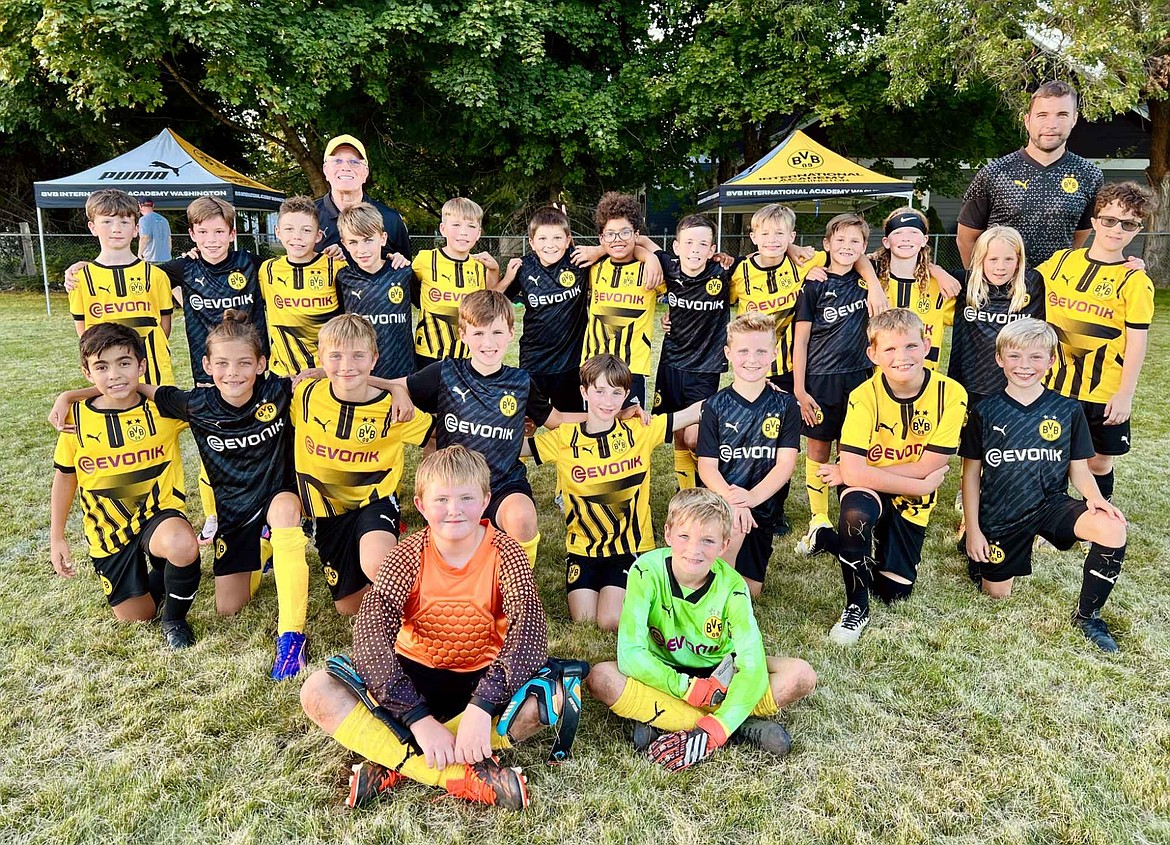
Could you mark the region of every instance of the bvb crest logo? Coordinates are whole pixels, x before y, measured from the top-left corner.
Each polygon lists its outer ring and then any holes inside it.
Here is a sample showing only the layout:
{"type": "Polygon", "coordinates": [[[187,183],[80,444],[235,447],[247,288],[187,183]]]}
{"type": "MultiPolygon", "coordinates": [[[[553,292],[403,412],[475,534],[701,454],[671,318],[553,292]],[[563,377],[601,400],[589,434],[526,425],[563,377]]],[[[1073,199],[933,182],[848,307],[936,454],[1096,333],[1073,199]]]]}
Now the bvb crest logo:
{"type": "Polygon", "coordinates": [[[815,422],[818,426],[824,422],[824,414],[821,408],[818,407],[814,412],[814,416],[815,422]]]}
{"type": "Polygon", "coordinates": [[[318,269],[311,272],[308,284],[311,289],[318,290],[322,290],[325,286],[325,282],[322,274],[318,269]]]}
{"type": "Polygon", "coordinates": [[[930,297],[924,294],[918,298],[916,305],[917,311],[920,313],[927,313],[930,308],[930,297]]]}
{"type": "Polygon", "coordinates": [[[721,618],[715,615],[710,615],[704,623],[704,632],[707,637],[711,639],[719,639],[723,630],[723,622],[721,618]]]}
{"type": "Polygon", "coordinates": [[[330,566],[325,566],[324,569],[326,580],[329,586],[336,586],[338,582],[339,578],[338,572],[330,566]]]}
{"type": "Polygon", "coordinates": [[[1038,430],[1041,437],[1045,440],[1051,442],[1059,438],[1062,432],[1062,426],[1057,420],[1046,418],[1040,422],[1038,430]]]}
{"type": "Polygon", "coordinates": [[[270,422],[277,416],[277,407],[272,403],[263,403],[256,411],[254,416],[258,421],[265,422],[270,422]]]}
{"type": "Polygon", "coordinates": [[[99,578],[104,595],[108,596],[112,594],[113,589],[113,585],[105,575],[99,575],[99,578]]]}
{"type": "Polygon", "coordinates": [[[388,292],[388,299],[393,304],[401,304],[404,298],[403,288],[400,286],[392,286],[388,292]]]}
{"type": "Polygon", "coordinates": [[[581,574],[581,567],[575,563],[569,566],[567,577],[567,583],[572,584],[578,580],[581,574]]]}
{"type": "Polygon", "coordinates": [[[564,270],[559,274],[558,281],[561,286],[565,288],[570,288],[576,283],[576,276],[572,271],[564,270]]]}
{"type": "Polygon", "coordinates": [[[988,552],[988,556],[989,562],[995,565],[998,565],[1003,563],[1005,559],[1005,554],[1002,548],[995,544],[990,544],[988,552]]]}
{"type": "Polygon", "coordinates": [[[128,289],[131,294],[141,295],[141,294],[145,293],[145,285],[143,281],[139,280],[133,280],[128,284],[128,289]]]}
{"type": "Polygon", "coordinates": [[[723,288],[722,280],[718,278],[712,278],[706,282],[706,291],[709,295],[714,296],[720,294],[723,288]]]}
{"type": "Polygon", "coordinates": [[[660,391],[656,390],[654,396],[652,408],[657,408],[661,405],[662,401],[662,395],[660,391]]]}
{"type": "Polygon", "coordinates": [[[363,444],[373,441],[377,435],[377,430],[374,424],[368,420],[363,420],[356,431],[356,438],[363,444]]]}
{"type": "Polygon", "coordinates": [[[1075,177],[1071,176],[1066,176],[1060,181],[1060,186],[1063,191],[1068,194],[1073,194],[1077,192],[1079,188],[1079,183],[1075,177]]]}
{"type": "Polygon", "coordinates": [[[146,436],[146,430],[140,420],[134,420],[129,422],[126,429],[126,435],[129,440],[137,442],[143,440],[146,436]]]}
{"type": "Polygon", "coordinates": [[[1022,301],[1021,308],[1026,307],[1030,304],[1031,300],[1031,294],[1025,293],[1022,301]]]}
{"type": "Polygon", "coordinates": [[[511,394],[506,394],[500,399],[499,406],[500,412],[505,416],[510,417],[516,414],[518,408],[518,404],[515,396],[511,394]]]}
{"type": "Polygon", "coordinates": [[[216,538],[215,556],[217,560],[223,558],[227,551],[227,546],[225,540],[222,538],[216,538]]]}
{"type": "Polygon", "coordinates": [[[619,454],[624,452],[629,449],[629,444],[625,434],[615,434],[610,443],[610,449],[613,454],[619,454]]]}
{"type": "Polygon", "coordinates": [[[1112,296],[1114,291],[1112,283],[1108,280],[1103,280],[1096,285],[1093,289],[1093,294],[1095,297],[1103,299],[1112,296]]]}
{"type": "Polygon", "coordinates": [[[917,412],[910,424],[911,431],[916,435],[921,436],[928,434],[932,430],[932,425],[929,419],[919,414],[922,412],[917,412]]]}
{"type": "Polygon", "coordinates": [[[764,436],[768,438],[774,438],[779,436],[781,424],[779,418],[771,416],[763,421],[761,429],[764,436]]]}
{"type": "Polygon", "coordinates": [[[244,289],[247,284],[247,279],[245,275],[238,271],[233,271],[228,278],[228,283],[231,288],[238,291],[244,289]]]}

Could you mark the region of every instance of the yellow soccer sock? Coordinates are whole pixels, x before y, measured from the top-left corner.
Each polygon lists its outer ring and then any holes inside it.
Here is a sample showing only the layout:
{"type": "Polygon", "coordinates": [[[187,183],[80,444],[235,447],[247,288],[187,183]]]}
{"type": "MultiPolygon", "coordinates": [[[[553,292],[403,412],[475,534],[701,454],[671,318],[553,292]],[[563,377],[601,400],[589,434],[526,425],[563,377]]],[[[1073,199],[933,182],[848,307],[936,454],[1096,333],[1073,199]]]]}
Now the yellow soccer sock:
{"type": "MultiPolygon", "coordinates": [[[[513,747],[511,740],[506,736],[500,736],[496,730],[495,720],[494,719],[490,736],[490,742],[492,750],[505,750],[513,747]]],[[[457,734],[458,728],[463,714],[459,714],[443,724],[454,734],[457,734]]]]}
{"type": "Polygon", "coordinates": [[[277,589],[278,607],[278,634],[292,631],[303,632],[307,613],[309,573],[306,557],[307,538],[300,527],[271,529],[271,539],[274,577],[277,589]]]}
{"type": "Polygon", "coordinates": [[[520,545],[528,557],[533,568],[535,568],[537,556],[538,547],[541,535],[539,531],[530,541],[518,541],[520,545]]]}
{"type": "Polygon", "coordinates": [[[806,469],[806,487],[808,494],[812,518],[811,522],[817,522],[819,517],[827,522],[829,510],[829,494],[828,485],[817,475],[822,464],[806,457],[805,465],[806,469]]]}
{"type": "Polygon", "coordinates": [[[697,467],[695,454],[688,449],[676,449],[674,451],[674,464],[677,482],[680,490],[696,487],[696,477],[697,467]]]}
{"type": "Polygon", "coordinates": [[[393,732],[359,703],[344,719],[333,734],[333,738],[346,748],[357,753],[363,757],[395,770],[415,781],[432,786],[444,786],[448,778],[462,778],[466,772],[463,764],[452,765],[442,770],[428,767],[424,756],[400,742],[393,732]]]}
{"type": "Polygon", "coordinates": [[[205,468],[201,461],[198,485],[200,499],[204,514],[206,518],[212,518],[217,516],[217,509],[213,490],[205,468]]]}
{"type": "Polygon", "coordinates": [[[667,732],[692,729],[706,713],[682,700],[653,688],[632,678],[627,678],[623,692],[611,707],[612,712],[619,716],[648,724],[667,732]]]}
{"type": "Polygon", "coordinates": [[[261,583],[262,578],[262,574],[261,570],[254,570],[250,576],[250,595],[255,596],[261,583]]]}

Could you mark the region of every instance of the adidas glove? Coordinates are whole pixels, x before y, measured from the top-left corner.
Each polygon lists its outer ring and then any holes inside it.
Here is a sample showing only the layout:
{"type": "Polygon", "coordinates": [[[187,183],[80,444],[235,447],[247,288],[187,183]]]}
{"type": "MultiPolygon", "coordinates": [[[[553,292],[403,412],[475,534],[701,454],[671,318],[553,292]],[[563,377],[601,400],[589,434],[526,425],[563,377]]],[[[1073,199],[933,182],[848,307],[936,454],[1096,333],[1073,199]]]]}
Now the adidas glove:
{"type": "Polygon", "coordinates": [[[709,677],[692,679],[687,689],[684,699],[690,705],[701,708],[715,707],[722,703],[726,696],[728,688],[735,671],[733,654],[728,654],[712,672],[709,677]]]}
{"type": "Polygon", "coordinates": [[[680,731],[662,735],[647,748],[646,755],[650,761],[658,764],[671,771],[681,770],[708,758],[715,750],[726,743],[728,737],[721,724],[711,716],[705,716],[697,722],[696,727],[688,731],[680,731]]]}

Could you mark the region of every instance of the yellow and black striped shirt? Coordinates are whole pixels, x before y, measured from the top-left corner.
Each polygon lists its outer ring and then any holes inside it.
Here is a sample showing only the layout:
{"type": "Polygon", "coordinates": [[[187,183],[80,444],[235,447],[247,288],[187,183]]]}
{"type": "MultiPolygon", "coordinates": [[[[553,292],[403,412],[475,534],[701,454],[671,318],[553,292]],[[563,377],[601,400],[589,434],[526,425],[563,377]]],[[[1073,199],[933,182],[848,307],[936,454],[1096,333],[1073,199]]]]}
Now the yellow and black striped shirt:
{"type": "Polygon", "coordinates": [[[777,358],[770,375],[783,375],[791,372],[794,341],[794,321],[798,296],[808,271],[815,267],[826,265],[826,254],[818,250],[812,259],[801,266],[787,256],[776,266],[766,268],[758,266],[752,256],[741,259],[732,270],[731,287],[731,303],[737,305],[737,314],[758,313],[772,315],[775,321],[778,350],[777,358]]]}
{"type": "Polygon", "coordinates": [[[929,369],[936,369],[940,362],[946,327],[954,323],[955,298],[947,299],[941,292],[937,279],[931,274],[926,285],[922,286],[915,279],[906,279],[890,276],[886,286],[886,293],[892,307],[908,309],[918,315],[922,319],[930,346],[925,364],[929,369]]]}
{"type": "Polygon", "coordinates": [[[617,265],[608,256],[590,268],[590,296],[587,326],[581,359],[582,363],[599,354],[610,353],[626,362],[633,373],[648,376],[650,372],[655,308],[658,295],[666,291],[665,283],[652,290],[646,290],[643,286],[644,263],[636,261],[617,265]]]}
{"type": "Polygon", "coordinates": [[[458,339],[458,308],[467,294],[486,289],[487,268],[473,257],[461,260],[452,259],[441,249],[421,250],[412,262],[415,278],[414,301],[421,310],[414,337],[415,353],[436,360],[449,357],[466,358],[470,355],[467,346],[458,339]]]}
{"type": "Polygon", "coordinates": [[[317,337],[321,327],[333,317],[342,312],[335,278],[345,262],[321,253],[305,264],[290,262],[285,255],[265,261],[260,270],[260,286],[266,308],[271,354],[268,367],[276,375],[289,377],[317,365],[317,337]]]}

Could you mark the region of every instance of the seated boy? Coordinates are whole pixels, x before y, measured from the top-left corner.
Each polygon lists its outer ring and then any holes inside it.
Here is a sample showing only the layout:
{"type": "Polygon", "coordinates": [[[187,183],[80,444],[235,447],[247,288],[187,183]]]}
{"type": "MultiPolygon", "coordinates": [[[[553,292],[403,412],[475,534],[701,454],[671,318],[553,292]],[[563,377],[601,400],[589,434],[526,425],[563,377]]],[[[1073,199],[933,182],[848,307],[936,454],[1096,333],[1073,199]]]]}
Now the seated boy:
{"type": "Polygon", "coordinates": [[[379,378],[392,379],[403,377],[414,372],[415,366],[411,324],[411,303],[410,292],[414,274],[409,262],[397,252],[389,261],[382,256],[388,237],[382,215],[374,206],[363,202],[342,211],[337,221],[342,243],[351,261],[338,272],[337,281],[344,311],[362,316],[372,325],[377,336],[378,357],[372,375],[379,378]]]}
{"type": "Polygon", "coordinates": [[[838,530],[819,525],[812,533],[812,555],[827,550],[838,556],[845,587],[845,609],[828,638],[841,646],[856,643],[869,620],[870,589],[886,604],[910,597],[916,577],[927,524],[951,456],[957,451],[960,432],[966,413],[967,394],[957,382],[924,367],[929,345],[921,318],[906,309],[891,309],[868,320],[869,357],[879,371],[850,394],[839,446],[839,464],[822,464],[819,477],[830,486],[843,486],[838,530]]]}
{"type": "Polygon", "coordinates": [[[150,384],[174,384],[174,378],[168,342],[171,329],[173,302],[170,281],[165,273],[136,256],[131,246],[140,216],[138,204],[128,194],[116,189],[105,189],[91,193],[85,205],[89,231],[98,239],[100,250],[96,259],[77,269],[78,284],[69,291],[69,306],[79,337],[91,326],[107,323],[116,323],[130,327],[140,336],[145,354],[144,380],[150,384]]]}
{"type": "Polygon", "coordinates": [[[762,592],[777,519],[782,515],[800,444],[800,409],[792,395],[773,388],[768,379],[776,348],[774,320],[769,314],[748,314],[739,316],[728,326],[725,353],[733,372],[733,382],[704,403],[699,426],[698,467],[700,481],[732,506],[733,518],[731,540],[721,557],[742,576],[754,598],[762,592]]]}
{"type": "Polygon", "coordinates": [[[269,368],[274,375],[289,377],[317,366],[317,336],[322,326],[342,311],[335,278],[344,261],[316,251],[322,237],[316,204],[308,197],[297,196],[286,199],[280,206],[276,235],[286,250],[286,255],[264,261],[260,271],[260,285],[265,304],[270,347],[269,368]]]}
{"type": "Polygon", "coordinates": [[[55,573],[70,579],[76,574],[66,533],[69,511],[80,488],[85,532],[96,573],[116,618],[123,621],[150,621],[162,603],[162,632],[171,649],[187,648],[196,641],[186,618],[200,582],[199,552],[195,536],[184,515],[184,478],[177,438],[183,424],[161,416],[154,404],[141,397],[136,388],[147,367],[141,339],[131,328],[115,323],[103,323],[86,330],[80,340],[82,372],[101,394],[90,400],[74,403],[71,412],[73,431],[59,435],[54,458],[55,471],[51,491],[50,553],[55,573]]]}
{"type": "Polygon", "coordinates": [[[497,290],[501,287],[498,264],[488,252],[470,254],[481,235],[483,211],[477,203],[461,196],[447,201],[442,208],[439,230],[445,239],[445,245],[438,249],[420,250],[413,260],[412,303],[421,310],[413,339],[418,371],[429,364],[448,357],[467,358],[468,350],[459,339],[459,306],[468,294],[485,289],[497,290]]]}
{"type": "Polygon", "coordinates": [[[640,723],[634,729],[634,747],[670,770],[682,769],[704,759],[729,741],[746,743],[779,756],[787,755],[792,741],[781,723],[770,720],[781,708],[810,694],[817,683],[813,669],[803,659],[766,657],[744,580],[720,558],[730,542],[732,517],[729,506],[713,491],[694,487],[677,493],[670,502],[665,528],[666,547],[641,555],[632,567],[618,635],[618,660],[593,667],[587,682],[590,692],[618,715],[640,723]]]}
{"type": "Polygon", "coordinates": [[[640,417],[618,420],[633,380],[628,366],[618,357],[605,353],[586,361],[580,368],[580,392],[587,408],[585,421],[574,425],[565,424],[527,439],[522,454],[533,456],[537,463],[556,463],[558,486],[564,496],[566,527],[566,588],[572,621],[596,621],[601,630],[618,630],[628,571],[636,556],[655,547],[651,513],[651,455],[658,445],[670,441],[672,432],[696,423],[699,417],[699,403],[673,414],[655,415],[646,425],[640,417]]]}
{"type": "Polygon", "coordinates": [[[534,383],[549,400],[554,408],[564,412],[581,412],[583,408],[581,401],[579,367],[588,311],[589,269],[576,267],[567,254],[572,238],[568,217],[560,208],[550,207],[538,210],[527,226],[532,252],[509,262],[502,284],[505,294],[514,302],[524,302],[525,310],[518,365],[530,374],[534,383]]]}
{"type": "Polygon", "coordinates": [[[345,747],[372,761],[355,766],[346,803],[353,807],[407,779],[442,788],[466,800],[521,810],[528,802],[526,781],[519,769],[500,766],[493,753],[540,730],[535,701],[526,701],[503,735],[493,724],[509,702],[547,662],[546,621],[526,555],[516,542],[481,518],[489,499],[489,468],[481,456],[459,445],[438,450],[420,461],[415,478],[415,504],[429,526],[392,549],[362,605],[354,626],[353,683],[343,684],[327,669],[312,674],[303,686],[300,699],[307,716],[345,747]],[[361,690],[369,704],[354,697],[361,690]]]}
{"type": "Polygon", "coordinates": [[[1081,404],[1045,388],[1042,381],[1055,359],[1058,336],[1050,325],[1029,317],[1008,324],[996,337],[996,359],[1008,380],[1006,390],[988,397],[972,410],[962,438],[964,513],[969,572],[984,593],[996,599],[1010,596],[1014,577],[1030,575],[1033,539],[1039,534],[1059,549],[1070,549],[1079,539],[1092,544],[1084,563],[1079,605],[1072,615],[1072,624],[1103,651],[1114,652],[1119,648],[1099,613],[1120,575],[1126,544],[1126,523],[1122,513],[1102,497],[1087,462],[1095,453],[1081,404]],[[1066,495],[1069,482],[1084,496],[1083,502],[1066,495]]]}

